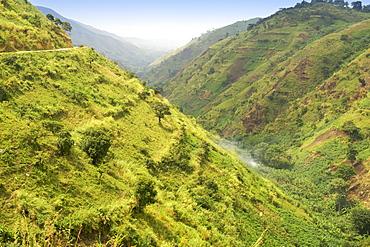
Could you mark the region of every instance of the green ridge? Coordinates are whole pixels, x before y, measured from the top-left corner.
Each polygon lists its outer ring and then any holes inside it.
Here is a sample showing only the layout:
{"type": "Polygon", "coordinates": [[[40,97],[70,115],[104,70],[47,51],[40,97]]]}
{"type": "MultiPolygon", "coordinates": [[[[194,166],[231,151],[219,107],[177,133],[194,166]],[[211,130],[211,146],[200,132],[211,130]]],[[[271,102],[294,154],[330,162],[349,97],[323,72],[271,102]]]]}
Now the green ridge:
{"type": "Polygon", "coordinates": [[[0,52],[5,51],[39,50],[46,49],[70,48],[72,45],[71,41],[68,36],[63,30],[48,19],[32,5],[28,1],[20,0],[5,0],[0,2],[0,52]]]}
{"type": "Polygon", "coordinates": [[[173,52],[167,54],[159,58],[150,65],[151,70],[142,76],[141,79],[147,81],[148,85],[161,86],[167,83],[189,63],[204,52],[211,46],[221,40],[231,36],[238,35],[247,30],[250,24],[254,24],[261,18],[256,18],[245,21],[240,21],[222,28],[207,32],[199,37],[194,39],[186,45],[173,52]]]}

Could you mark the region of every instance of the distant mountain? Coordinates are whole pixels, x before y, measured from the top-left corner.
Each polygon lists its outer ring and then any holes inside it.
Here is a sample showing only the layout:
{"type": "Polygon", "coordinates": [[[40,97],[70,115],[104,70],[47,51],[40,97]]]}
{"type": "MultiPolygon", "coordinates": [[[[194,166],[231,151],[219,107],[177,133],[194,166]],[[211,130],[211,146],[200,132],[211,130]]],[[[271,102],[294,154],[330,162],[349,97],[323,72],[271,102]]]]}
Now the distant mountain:
{"type": "Polygon", "coordinates": [[[70,23],[73,28],[70,34],[73,44],[76,46],[82,45],[91,47],[100,53],[103,53],[109,59],[117,62],[122,68],[136,72],[139,72],[144,67],[148,65],[165,53],[169,49],[158,49],[158,47],[150,47],[151,50],[140,47],[114,34],[104,31],[98,29],[67,18],[62,16],[53,10],[45,7],[38,6],[37,8],[46,15],[51,13],[54,17],[70,23]]]}
{"type": "Polygon", "coordinates": [[[150,71],[143,76],[142,79],[147,81],[151,85],[160,86],[168,82],[180,71],[188,64],[198,56],[205,52],[209,47],[218,42],[228,37],[236,35],[247,30],[250,24],[254,24],[261,18],[256,18],[245,21],[240,21],[235,23],[206,33],[197,38],[195,38],[190,42],[186,45],[173,52],[167,54],[153,62],[150,66],[152,67],[150,71]]]}

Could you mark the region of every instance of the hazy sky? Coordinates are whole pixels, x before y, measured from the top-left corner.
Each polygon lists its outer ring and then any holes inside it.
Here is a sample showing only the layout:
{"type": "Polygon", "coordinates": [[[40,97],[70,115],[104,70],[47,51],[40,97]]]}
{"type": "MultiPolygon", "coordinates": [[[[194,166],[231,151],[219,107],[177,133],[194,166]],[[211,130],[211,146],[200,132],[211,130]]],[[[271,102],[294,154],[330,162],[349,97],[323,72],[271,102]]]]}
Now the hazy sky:
{"type": "Polygon", "coordinates": [[[81,22],[103,30],[111,32],[124,37],[133,37],[149,39],[166,39],[186,41],[190,41],[192,37],[197,37],[209,30],[225,26],[241,20],[247,20],[256,17],[265,17],[276,12],[282,7],[291,7],[301,0],[29,0],[34,5],[47,7],[52,9],[67,18],[81,22]]]}

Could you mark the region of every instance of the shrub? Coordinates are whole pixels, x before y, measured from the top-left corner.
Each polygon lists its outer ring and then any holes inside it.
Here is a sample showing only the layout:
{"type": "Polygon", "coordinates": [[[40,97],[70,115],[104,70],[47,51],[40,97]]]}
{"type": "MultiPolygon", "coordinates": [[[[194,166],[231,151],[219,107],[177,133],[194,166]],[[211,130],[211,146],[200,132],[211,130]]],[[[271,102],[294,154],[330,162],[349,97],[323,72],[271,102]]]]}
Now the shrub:
{"type": "Polygon", "coordinates": [[[353,208],[351,214],[351,220],[353,224],[354,227],[359,234],[369,234],[370,232],[370,211],[369,209],[359,208],[353,208]]]}
{"type": "Polygon", "coordinates": [[[342,129],[350,138],[350,141],[353,142],[359,140],[361,140],[363,138],[360,132],[361,129],[356,126],[352,121],[348,121],[343,124],[342,129]]]}
{"type": "Polygon", "coordinates": [[[136,211],[141,212],[147,205],[152,204],[156,202],[155,197],[157,195],[157,191],[155,189],[154,182],[146,178],[140,178],[135,192],[135,195],[137,202],[135,209],[136,211]]]}
{"type": "Polygon", "coordinates": [[[14,242],[15,240],[14,236],[10,229],[6,227],[2,226],[0,226],[0,243],[5,243],[14,242]]]}
{"type": "Polygon", "coordinates": [[[74,144],[74,140],[73,142],[71,134],[67,131],[62,131],[58,136],[57,146],[61,155],[69,155],[72,147],[74,144]]]}
{"type": "Polygon", "coordinates": [[[46,129],[50,131],[54,134],[58,133],[59,132],[63,129],[63,124],[60,123],[56,121],[46,120],[42,122],[42,126],[46,129]]]}
{"type": "Polygon", "coordinates": [[[266,151],[264,155],[265,164],[268,166],[279,169],[286,169],[291,168],[291,165],[290,158],[287,154],[280,146],[276,145],[271,145],[266,151]]]}
{"type": "Polygon", "coordinates": [[[98,165],[104,158],[106,156],[111,145],[111,139],[109,135],[107,134],[105,130],[97,128],[89,128],[83,132],[83,139],[81,143],[81,147],[84,152],[92,159],[92,164],[94,165],[98,165]]]}
{"type": "Polygon", "coordinates": [[[352,165],[346,164],[341,164],[337,169],[335,173],[336,177],[340,178],[347,181],[348,180],[353,176],[356,175],[356,174],[352,165]]]}

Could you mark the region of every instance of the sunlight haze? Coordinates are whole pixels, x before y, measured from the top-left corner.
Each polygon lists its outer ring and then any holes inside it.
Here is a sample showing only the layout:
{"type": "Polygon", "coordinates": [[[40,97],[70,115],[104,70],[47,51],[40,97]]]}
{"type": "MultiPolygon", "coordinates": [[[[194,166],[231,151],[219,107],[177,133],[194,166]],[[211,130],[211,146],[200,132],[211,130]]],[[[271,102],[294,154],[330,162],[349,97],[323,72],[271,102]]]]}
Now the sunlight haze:
{"type": "Polygon", "coordinates": [[[222,27],[233,23],[237,21],[246,20],[256,17],[265,17],[277,11],[282,7],[290,7],[295,5],[298,1],[294,0],[274,1],[269,0],[261,1],[244,1],[240,0],[220,1],[171,1],[167,0],[153,1],[146,0],[132,1],[120,1],[116,0],[96,1],[75,1],[67,0],[63,1],[53,0],[31,0],[31,4],[50,8],[67,18],[75,20],[83,23],[106,31],[111,32],[123,37],[133,37],[147,39],[159,39],[178,40],[186,43],[192,39],[210,30],[222,27]]]}

